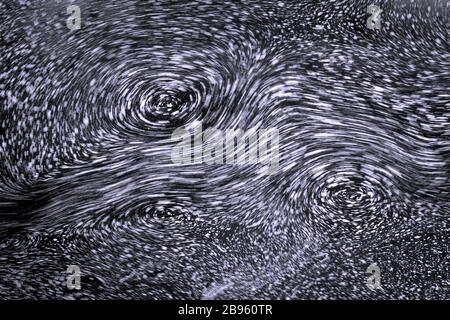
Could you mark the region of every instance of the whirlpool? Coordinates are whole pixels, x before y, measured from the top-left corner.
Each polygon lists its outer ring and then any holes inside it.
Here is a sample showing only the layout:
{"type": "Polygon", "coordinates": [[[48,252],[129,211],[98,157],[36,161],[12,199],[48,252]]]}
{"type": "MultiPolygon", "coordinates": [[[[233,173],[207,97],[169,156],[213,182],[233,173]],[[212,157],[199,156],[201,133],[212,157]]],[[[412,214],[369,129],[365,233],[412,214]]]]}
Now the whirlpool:
{"type": "Polygon", "coordinates": [[[450,64],[449,25],[450,2],[446,0],[345,0],[323,1],[301,0],[260,1],[200,0],[193,1],[19,0],[0,0],[0,298],[4,300],[40,299],[257,300],[449,299],[450,171],[450,64]]]}

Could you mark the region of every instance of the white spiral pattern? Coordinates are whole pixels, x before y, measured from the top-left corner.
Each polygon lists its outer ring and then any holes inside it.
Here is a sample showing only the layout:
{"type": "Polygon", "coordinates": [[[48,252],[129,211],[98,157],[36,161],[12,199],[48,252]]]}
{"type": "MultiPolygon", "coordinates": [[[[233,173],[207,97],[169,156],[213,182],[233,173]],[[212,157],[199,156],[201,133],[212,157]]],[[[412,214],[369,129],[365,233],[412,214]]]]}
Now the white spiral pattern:
{"type": "Polygon", "coordinates": [[[0,2],[0,220],[0,298],[134,298],[138,299],[309,298],[447,298],[450,197],[450,115],[449,2],[442,0],[419,1],[268,1],[35,1],[9,0],[0,2]],[[274,175],[263,175],[257,166],[209,165],[205,164],[177,165],[171,161],[171,134],[176,128],[192,126],[201,121],[204,128],[232,129],[273,128],[280,130],[279,169],[274,175]],[[383,291],[372,291],[366,286],[366,267],[375,261],[382,270],[383,291]],[[67,265],[76,264],[82,269],[82,290],[74,292],[65,287],[67,265]],[[71,31],[66,28],[66,7],[73,3],[81,8],[81,30],[71,31]],[[367,6],[374,3],[382,7],[381,30],[366,29],[367,6]]]}

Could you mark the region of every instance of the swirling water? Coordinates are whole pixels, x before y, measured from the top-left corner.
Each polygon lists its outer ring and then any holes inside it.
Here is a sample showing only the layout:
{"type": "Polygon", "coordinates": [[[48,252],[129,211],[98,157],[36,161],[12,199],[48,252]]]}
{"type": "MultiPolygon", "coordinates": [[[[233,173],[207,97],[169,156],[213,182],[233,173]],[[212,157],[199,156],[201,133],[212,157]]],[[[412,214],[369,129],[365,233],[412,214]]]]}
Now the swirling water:
{"type": "Polygon", "coordinates": [[[448,298],[448,249],[450,226],[450,98],[449,1],[442,1],[200,1],[41,1],[1,0],[0,5],[0,291],[0,298],[134,298],[138,299],[207,298],[313,299],[342,298],[448,298]],[[221,129],[276,128],[279,132],[279,170],[273,175],[262,175],[257,165],[237,166],[199,163],[179,166],[171,161],[171,134],[175,129],[201,121],[204,127],[221,129]],[[81,290],[69,290],[65,283],[67,265],[78,265],[81,270],[81,290]],[[66,8],[73,3],[81,8],[81,29],[68,30],[66,8]],[[374,3],[381,7],[381,29],[367,29],[367,7],[374,3]],[[367,267],[375,262],[381,270],[381,291],[367,287],[367,267]]]}

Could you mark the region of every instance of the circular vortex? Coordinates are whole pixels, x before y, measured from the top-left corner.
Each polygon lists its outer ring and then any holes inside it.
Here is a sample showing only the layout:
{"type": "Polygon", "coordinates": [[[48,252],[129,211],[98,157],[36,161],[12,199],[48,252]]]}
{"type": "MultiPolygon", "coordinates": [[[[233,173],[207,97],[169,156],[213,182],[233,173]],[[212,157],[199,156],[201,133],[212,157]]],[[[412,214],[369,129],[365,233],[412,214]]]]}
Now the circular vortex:
{"type": "Polygon", "coordinates": [[[449,1],[306,1],[119,1],[13,0],[0,3],[0,253],[0,298],[173,299],[300,299],[446,298],[445,279],[450,213],[450,123],[448,86],[450,82],[449,1]],[[172,160],[172,152],[179,142],[171,138],[176,129],[197,130],[217,129],[223,135],[230,129],[250,133],[277,130],[280,141],[271,140],[269,158],[276,171],[267,175],[267,163],[207,163],[203,161],[182,165],[172,160]],[[367,287],[367,268],[375,262],[382,269],[382,292],[367,287]],[[65,285],[68,265],[80,266],[82,290],[73,291],[65,285]],[[80,29],[69,29],[67,6],[80,7],[80,29]],[[371,4],[381,10],[380,29],[368,28],[371,4]]]}

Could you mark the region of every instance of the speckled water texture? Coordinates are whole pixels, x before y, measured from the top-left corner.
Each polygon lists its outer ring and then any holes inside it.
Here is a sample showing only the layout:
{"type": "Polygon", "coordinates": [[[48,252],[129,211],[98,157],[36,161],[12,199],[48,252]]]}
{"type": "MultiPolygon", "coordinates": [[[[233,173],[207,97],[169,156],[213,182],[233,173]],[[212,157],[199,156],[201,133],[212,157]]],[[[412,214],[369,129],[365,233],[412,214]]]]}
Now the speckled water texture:
{"type": "Polygon", "coordinates": [[[0,0],[0,299],[38,298],[57,299],[176,299],[180,298],[207,299],[449,299],[448,260],[450,225],[450,77],[449,22],[450,0],[345,1],[112,1],[0,0]],[[271,175],[261,174],[260,165],[195,164],[182,165],[171,162],[172,131],[201,121],[203,128],[233,129],[272,128],[279,130],[279,170],[271,175]],[[81,30],[68,30],[66,9],[71,3],[81,7],[81,30]],[[72,290],[67,287],[68,265],[81,267],[81,290],[72,290]],[[380,29],[367,28],[367,7],[373,3],[381,9],[380,29]],[[367,268],[374,263],[379,267],[381,289],[369,289],[367,268]]]}

